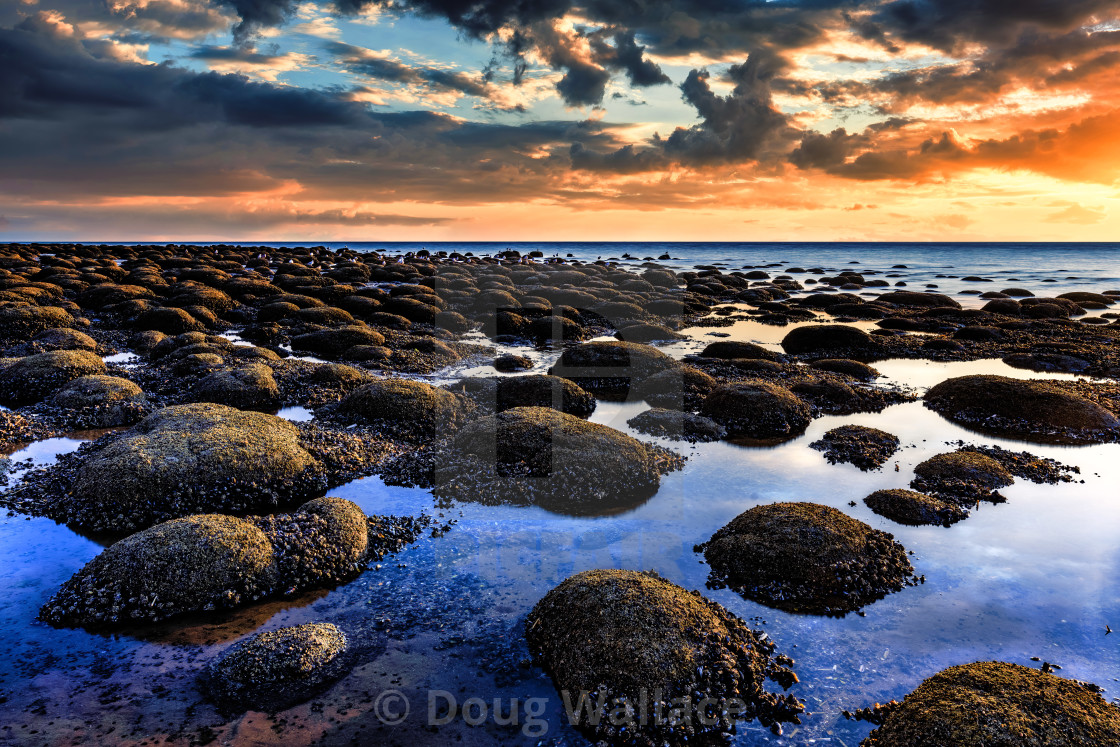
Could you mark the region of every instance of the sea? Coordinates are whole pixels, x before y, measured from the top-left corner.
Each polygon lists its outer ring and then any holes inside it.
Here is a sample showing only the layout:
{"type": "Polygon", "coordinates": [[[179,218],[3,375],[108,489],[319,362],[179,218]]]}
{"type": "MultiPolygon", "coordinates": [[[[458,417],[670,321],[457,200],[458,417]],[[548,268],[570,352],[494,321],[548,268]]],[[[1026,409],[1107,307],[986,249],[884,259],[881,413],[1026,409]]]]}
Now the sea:
{"type": "MultiPolygon", "coordinates": [[[[1039,669],[1046,662],[1059,676],[1098,684],[1109,701],[1120,695],[1120,445],[1044,446],[984,435],[947,421],[917,401],[872,413],[817,418],[804,435],[777,446],[752,447],[723,442],[690,445],[640,435],[626,425],[646,404],[600,402],[591,420],[675,449],[687,457],[685,469],[665,476],[655,496],[604,515],[569,515],[532,507],[490,506],[465,501],[441,508],[427,489],[391,487],[375,477],[354,481],[329,493],[355,502],[370,514],[429,515],[448,530],[420,540],[338,589],[300,594],[234,611],[108,634],[53,629],[35,620],[37,610],[66,579],[102,550],[103,542],[41,518],[0,516],[0,744],[159,744],[588,745],[568,721],[566,704],[540,669],[530,665],[523,634],[526,614],[543,595],[573,573],[598,568],[652,570],[721,604],[767,635],[793,659],[800,682],[790,690],[808,705],[802,722],[777,735],[755,722],[741,722],[732,745],[818,745],[856,747],[873,728],[843,713],[905,696],[924,679],[951,665],[996,659],[1039,669]],[[896,537],[925,581],[842,618],[783,613],[707,584],[709,568],[693,547],[752,506],[779,501],[823,502],[896,537]],[[206,702],[196,686],[196,673],[225,647],[253,632],[314,621],[332,622],[362,637],[370,651],[352,672],[317,698],[278,714],[222,715],[206,702]],[[979,505],[970,518],[952,527],[905,527],[870,512],[861,499],[877,489],[907,487],[918,462],[966,444],[1028,451],[1079,468],[1074,482],[1040,486],[1021,479],[1003,491],[1006,503],[979,505]],[[844,423],[872,426],[898,435],[904,448],[880,471],[863,472],[848,464],[831,464],[807,445],[844,423]]],[[[420,251],[484,255],[509,250],[551,258],[615,261],[639,271],[648,260],[683,271],[705,265],[730,270],[765,268],[775,275],[799,269],[872,271],[915,289],[933,289],[978,306],[978,292],[1016,286],[1040,295],[1120,289],[1120,244],[448,243],[278,242],[274,246],[323,246],[392,255],[420,251]]],[[[908,387],[917,394],[950,377],[982,372],[1024,378],[1074,379],[1073,375],[1032,373],[994,359],[963,362],[892,360],[875,363],[884,383],[908,387]]],[[[695,327],[663,351],[681,358],[717,339],[745,339],[776,350],[788,330],[743,320],[730,327],[695,327]]],[[[76,434],[24,446],[8,458],[43,465],[98,434],[76,434]]],[[[423,378],[436,384],[495,370],[474,360],[423,378]]],[[[556,351],[514,347],[532,357],[540,373],[556,358],[556,351]]],[[[312,414],[293,407],[280,415],[303,420],[312,414]]]]}

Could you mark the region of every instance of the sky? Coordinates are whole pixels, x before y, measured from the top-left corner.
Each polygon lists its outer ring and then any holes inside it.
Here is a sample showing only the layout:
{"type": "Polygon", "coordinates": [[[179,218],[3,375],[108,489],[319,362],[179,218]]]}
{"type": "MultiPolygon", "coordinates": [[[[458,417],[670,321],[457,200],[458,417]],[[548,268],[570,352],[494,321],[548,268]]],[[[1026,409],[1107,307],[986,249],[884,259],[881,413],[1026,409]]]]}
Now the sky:
{"type": "Polygon", "coordinates": [[[1109,241],[1120,239],[1120,0],[128,0],[0,0],[0,240],[195,241],[709,240],[714,241],[1109,241]]]}

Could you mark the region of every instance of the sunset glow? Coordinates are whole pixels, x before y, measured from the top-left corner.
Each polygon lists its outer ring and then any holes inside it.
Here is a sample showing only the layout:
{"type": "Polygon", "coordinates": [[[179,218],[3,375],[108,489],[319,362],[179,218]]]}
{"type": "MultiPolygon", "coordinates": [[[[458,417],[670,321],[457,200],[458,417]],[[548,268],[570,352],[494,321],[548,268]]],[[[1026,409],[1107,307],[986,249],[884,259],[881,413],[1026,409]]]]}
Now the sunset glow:
{"type": "Polygon", "coordinates": [[[762,240],[1114,240],[1120,232],[1120,1],[792,0],[705,3],[670,0],[570,3],[563,0],[336,0],[322,3],[296,0],[21,0],[0,6],[0,237],[10,240],[762,240]]]}

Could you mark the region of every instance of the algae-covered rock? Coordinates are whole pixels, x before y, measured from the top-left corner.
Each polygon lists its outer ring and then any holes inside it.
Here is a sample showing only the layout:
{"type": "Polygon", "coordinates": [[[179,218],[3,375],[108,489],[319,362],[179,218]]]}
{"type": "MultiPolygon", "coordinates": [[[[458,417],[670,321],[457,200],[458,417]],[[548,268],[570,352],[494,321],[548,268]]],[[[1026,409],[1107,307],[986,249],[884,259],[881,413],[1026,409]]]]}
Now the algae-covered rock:
{"type": "Polygon", "coordinates": [[[996,491],[1013,483],[1014,478],[1000,462],[981,453],[966,451],[938,454],[915,466],[915,479],[910,483],[913,489],[962,502],[973,502],[981,500],[1003,501],[1002,497],[996,491]]]}
{"type": "Polygon", "coordinates": [[[99,356],[87,350],[59,350],[35,354],[18,360],[0,370],[0,402],[11,405],[26,404],[40,401],[57,389],[77,378],[90,375],[101,374],[105,371],[105,364],[99,356]]]}
{"type": "Polygon", "coordinates": [[[415,538],[420,523],[383,517],[367,518],[357,505],[339,498],[320,498],[307,502],[291,513],[240,518],[215,514],[193,515],[155,525],[112,544],[65,583],[41,610],[40,618],[59,626],[98,626],[157,621],[180,614],[232,608],[261,598],[338,585],[360,575],[369,560],[381,557],[415,538]]]}
{"type": "Polygon", "coordinates": [[[810,448],[823,452],[829,463],[851,463],[863,471],[867,471],[880,468],[888,459],[896,453],[900,445],[898,437],[884,431],[869,427],[854,425],[845,425],[828,431],[823,438],[810,444],[810,448]]]}
{"type": "MultiPolygon", "coordinates": [[[[291,346],[294,351],[307,352],[327,358],[337,358],[351,348],[357,346],[383,346],[385,342],[384,336],[375,330],[364,326],[348,326],[335,329],[326,329],[298,336],[292,339],[291,346]]],[[[322,311],[319,309],[303,310],[309,312],[322,311]]]]}
{"type": "Polygon", "coordinates": [[[649,435],[691,442],[706,442],[717,441],[726,436],[726,430],[712,419],[699,415],[675,410],[652,408],[627,421],[627,425],[638,431],[649,435]]]}
{"type": "Polygon", "coordinates": [[[901,489],[878,490],[864,498],[864,503],[876,513],[898,523],[911,526],[934,525],[949,526],[968,517],[970,511],[956,503],[914,491],[901,489]]]}
{"type": "Polygon", "coordinates": [[[704,398],[720,385],[712,376],[693,367],[681,365],[643,379],[634,387],[634,394],[654,407],[668,409],[698,410],[704,398]]]}
{"type": "Polygon", "coordinates": [[[490,503],[532,504],[567,513],[600,512],[634,504],[653,495],[658,488],[661,473],[680,466],[680,458],[656,447],[649,446],[618,431],[549,408],[521,407],[476,419],[461,429],[447,447],[435,457],[434,493],[441,497],[490,503]]]}
{"type": "Polygon", "coordinates": [[[74,317],[64,309],[53,306],[5,306],[0,309],[0,338],[15,340],[27,340],[46,329],[74,327],[75,323],[74,317]]]}
{"type": "Polygon", "coordinates": [[[413,441],[423,441],[454,432],[475,408],[467,398],[422,382],[403,379],[380,379],[355,389],[324,413],[325,417],[348,423],[357,423],[378,427],[382,432],[413,441]]]}
{"type": "Polygon", "coordinates": [[[1120,744],[1120,709],[1104,700],[1093,688],[1042,671],[1004,662],[977,662],[948,668],[927,679],[887,715],[883,723],[861,743],[862,747],[927,747],[933,744],[960,747],[1092,747],[1120,744]]]}
{"type": "Polygon", "coordinates": [[[975,375],[949,379],[931,388],[924,398],[926,406],[953,421],[988,433],[1041,443],[1102,443],[1120,440],[1120,418],[1100,405],[1044,381],[1024,380],[988,375],[975,375]]]}
{"type": "Polygon", "coordinates": [[[146,396],[138,385],[126,379],[104,375],[78,377],[55,392],[48,402],[51,407],[61,411],[65,420],[79,427],[102,428],[130,425],[145,417],[150,411],[146,396]]]}
{"type": "Polygon", "coordinates": [[[208,665],[200,676],[200,686],[224,712],[231,713],[253,710],[273,713],[309,699],[345,674],[350,664],[352,647],[346,635],[332,623],[309,623],[255,634],[233,645],[208,665]]]}
{"type": "Polygon", "coordinates": [[[594,412],[596,405],[594,397],[570,380],[548,375],[520,376],[466,379],[449,387],[453,391],[461,391],[489,411],[503,411],[517,407],[548,407],[579,417],[586,418],[594,412]]]}
{"type": "Polygon", "coordinates": [[[652,346],[628,342],[592,342],[566,348],[554,366],[549,370],[549,374],[569,379],[600,398],[610,400],[626,400],[632,388],[651,376],[678,367],[680,363],[652,346]]]}
{"type": "Polygon", "coordinates": [[[818,325],[814,324],[797,328],[788,333],[781,343],[786,353],[797,355],[820,355],[824,357],[836,357],[835,353],[846,353],[846,357],[863,358],[878,351],[879,347],[872,337],[861,329],[845,325],[818,325]]]}
{"type": "Polygon", "coordinates": [[[766,605],[792,612],[839,615],[854,611],[912,583],[913,571],[904,547],[891,536],[828,506],[805,502],[768,504],[745,511],[718,531],[700,547],[713,570],[712,582],[725,584],[747,597],[766,605]]]}
{"type": "Polygon", "coordinates": [[[229,608],[269,593],[276,581],[272,544],[264,533],[250,522],[230,516],[211,514],[190,516],[163,523],[129,536],[106,548],[63,585],[41,610],[39,617],[55,625],[92,625],[163,619],[182,612],[229,608]]]}
{"type": "Polygon", "coordinates": [[[237,514],[257,512],[312,497],[328,489],[330,473],[304,446],[301,430],[288,421],[262,413],[243,411],[216,404],[200,403],[165,408],[154,413],[126,432],[107,436],[62,460],[47,472],[45,513],[55,519],[86,530],[120,533],[136,530],[164,520],[197,513],[219,511],[237,514]]]}
{"type": "Polygon", "coordinates": [[[788,438],[804,432],[811,420],[811,409],[788,389],[763,381],[747,381],[717,388],[702,401],[701,413],[723,426],[731,437],[745,437],[759,439],[788,438]]]}
{"type": "Polygon", "coordinates": [[[526,636],[531,651],[549,673],[557,689],[575,702],[583,696],[586,718],[577,726],[593,739],[612,744],[661,745],[692,744],[733,732],[735,719],[757,719],[766,726],[797,720],[804,707],[794,696],[776,695],[764,689],[768,677],[786,688],[798,680],[788,668],[792,661],[774,653],[774,643],[754,632],[723,607],[652,574],[623,570],[595,570],[582,572],[562,582],[537,603],[527,619],[526,636]],[[678,718],[650,719],[649,713],[669,714],[676,704],[678,718]],[[734,705],[723,713],[707,705],[734,705]],[[638,705],[644,702],[647,710],[643,718],[638,705]],[[689,698],[689,704],[681,708],[679,698],[689,698]]]}
{"type": "Polygon", "coordinates": [[[190,398],[197,402],[211,402],[241,409],[256,410],[276,410],[280,405],[280,396],[278,386],[269,367],[263,364],[251,364],[238,368],[218,371],[208,374],[191,389],[190,398]]]}

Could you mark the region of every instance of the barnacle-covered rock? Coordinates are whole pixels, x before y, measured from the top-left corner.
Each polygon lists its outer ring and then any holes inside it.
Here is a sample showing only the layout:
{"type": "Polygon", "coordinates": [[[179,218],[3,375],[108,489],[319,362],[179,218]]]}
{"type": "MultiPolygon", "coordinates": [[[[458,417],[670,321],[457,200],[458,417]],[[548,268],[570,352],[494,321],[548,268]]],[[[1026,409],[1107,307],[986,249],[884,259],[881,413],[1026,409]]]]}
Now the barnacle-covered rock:
{"type": "Polygon", "coordinates": [[[309,699],[345,674],[352,660],[352,647],[346,635],[332,623],[309,623],[255,634],[233,645],[208,665],[200,676],[200,687],[223,711],[231,714],[249,710],[273,713],[309,699]]]}
{"type": "Polygon", "coordinates": [[[746,381],[714,389],[703,401],[700,413],[725,427],[730,437],[746,437],[756,439],[790,438],[804,432],[811,420],[811,409],[788,389],[763,381],[746,381]]]}
{"type": "Polygon", "coordinates": [[[926,406],[950,420],[987,433],[1040,443],[1102,443],[1120,441],[1120,418],[1100,405],[1045,381],[1016,379],[989,375],[975,375],[949,379],[931,388],[924,398],[926,406]]]}
{"type": "Polygon", "coordinates": [[[38,402],[62,386],[79,377],[96,374],[102,374],[105,370],[105,364],[99,356],[87,350],[60,350],[41,353],[21,358],[0,370],[0,403],[14,405],[38,402]]]}
{"type": "Polygon", "coordinates": [[[828,431],[823,438],[810,444],[810,448],[821,451],[830,463],[851,463],[863,471],[867,471],[880,468],[899,449],[900,443],[898,437],[884,431],[869,427],[854,425],[845,425],[828,431]]]}
{"type": "Polygon", "coordinates": [[[642,433],[677,440],[692,442],[706,442],[717,441],[726,436],[726,430],[713,420],[700,415],[675,410],[652,408],[627,421],[627,425],[642,433]]]}
{"type": "Polygon", "coordinates": [[[876,513],[900,524],[913,526],[930,525],[949,526],[968,517],[971,512],[957,503],[910,490],[900,489],[888,489],[876,491],[864,498],[864,503],[876,513]]]}
{"type": "Polygon", "coordinates": [[[634,386],[634,394],[656,408],[683,410],[698,410],[704,398],[720,385],[711,375],[692,367],[683,365],[666,370],[643,379],[634,386]]]}
{"type": "Polygon", "coordinates": [[[552,678],[556,688],[584,706],[580,729],[601,743],[651,746],[691,744],[733,732],[736,719],[757,719],[765,726],[798,721],[804,707],[794,696],[776,695],[765,688],[767,678],[787,688],[797,681],[787,657],[775,654],[775,645],[719,605],[667,581],[655,574],[621,570],[592,570],[568,578],[542,598],[527,617],[526,636],[530,649],[552,678]],[[649,718],[655,712],[664,718],[649,718]],[[676,707],[675,718],[667,718],[676,707]]]}
{"type": "MultiPolygon", "coordinates": [[[[383,346],[386,338],[374,329],[364,326],[347,326],[334,329],[326,329],[298,336],[292,339],[291,346],[294,351],[308,352],[321,357],[333,359],[340,357],[348,350],[356,346],[383,346]]],[[[306,309],[305,312],[322,311],[319,309],[306,309]]]]}
{"type": "Polygon", "coordinates": [[[489,411],[503,411],[517,407],[549,407],[571,415],[586,418],[595,410],[596,402],[593,396],[570,380],[548,375],[529,375],[525,376],[478,378],[465,379],[449,387],[452,391],[461,392],[489,411]]]}
{"type": "Polygon", "coordinates": [[[68,626],[110,624],[142,620],[155,621],[183,612],[233,607],[270,592],[277,581],[272,546],[266,535],[249,521],[229,516],[209,514],[189,516],[160,524],[115,542],[84,566],[41,608],[40,617],[51,624],[68,626]]]}
{"type": "Polygon", "coordinates": [[[815,614],[842,615],[860,608],[913,583],[913,570],[904,548],[889,535],[828,506],[805,502],[759,505],[739,515],[699,547],[712,567],[712,584],[729,586],[750,599],[785,611],[815,614]]]}
{"type": "Polygon", "coordinates": [[[105,428],[133,424],[148,414],[151,409],[147,402],[147,397],[138,385],[126,379],[105,375],[82,376],[73,380],[53,394],[48,402],[51,408],[58,410],[66,422],[81,428],[105,428]]]}
{"type": "Polygon", "coordinates": [[[862,747],[925,747],[932,745],[1022,747],[1083,747],[1120,744],[1120,709],[1104,700],[1095,687],[1057,677],[1049,673],[1005,662],[978,662],[948,668],[930,677],[888,712],[882,724],[861,743],[862,747]]]}
{"type": "Polygon", "coordinates": [[[796,328],[787,334],[780,344],[788,354],[836,358],[836,353],[843,353],[846,357],[858,359],[865,358],[876,353],[879,347],[872,337],[859,328],[843,325],[824,325],[814,324],[796,328]]]}
{"type": "Polygon", "coordinates": [[[653,495],[659,487],[661,473],[680,467],[681,459],[666,450],[645,444],[618,431],[549,408],[521,407],[476,419],[461,429],[446,447],[435,456],[434,493],[441,497],[490,503],[534,504],[565,513],[593,513],[636,504],[653,495]]]}
{"type": "Polygon", "coordinates": [[[14,340],[27,340],[46,329],[59,328],[69,328],[75,326],[75,318],[64,309],[54,306],[21,306],[13,305],[0,308],[0,338],[14,340]]]}
{"type": "Polygon", "coordinates": [[[652,346],[629,342],[592,342],[566,348],[554,366],[549,370],[549,374],[569,379],[600,398],[610,400],[626,400],[632,388],[651,376],[681,366],[679,362],[652,346]]]}
{"type": "Polygon", "coordinates": [[[1003,501],[996,491],[1013,483],[1014,478],[1000,462],[981,453],[966,451],[938,454],[915,466],[915,477],[910,486],[916,490],[957,501],[970,503],[981,500],[1003,501]]]}
{"type": "Polygon", "coordinates": [[[95,626],[157,621],[180,614],[235,607],[261,598],[338,585],[359,576],[369,560],[378,559],[415,539],[423,523],[390,517],[368,517],[352,502],[336,498],[320,498],[308,502],[289,514],[250,516],[243,519],[217,514],[193,515],[165,522],[126,537],[105,549],[62,586],[40,611],[41,618],[58,626],[95,626]]]}
{"type": "Polygon", "coordinates": [[[280,396],[278,386],[269,367],[263,364],[252,364],[238,368],[216,371],[205,376],[191,389],[190,398],[197,402],[211,402],[249,410],[274,410],[280,406],[280,396]]]}
{"type": "Polygon", "coordinates": [[[217,511],[240,515],[270,510],[321,495],[333,486],[373,469],[393,448],[388,442],[347,434],[327,434],[315,424],[295,424],[275,416],[206,403],[168,407],[151,414],[128,431],[111,434],[58,459],[57,463],[21,482],[5,500],[83,530],[122,534],[186,515],[217,511]]]}
{"type": "Polygon", "coordinates": [[[414,441],[423,441],[454,432],[475,408],[467,398],[422,382],[403,379],[380,379],[353,390],[336,404],[324,408],[323,417],[346,423],[355,423],[377,427],[387,434],[414,441]]]}

